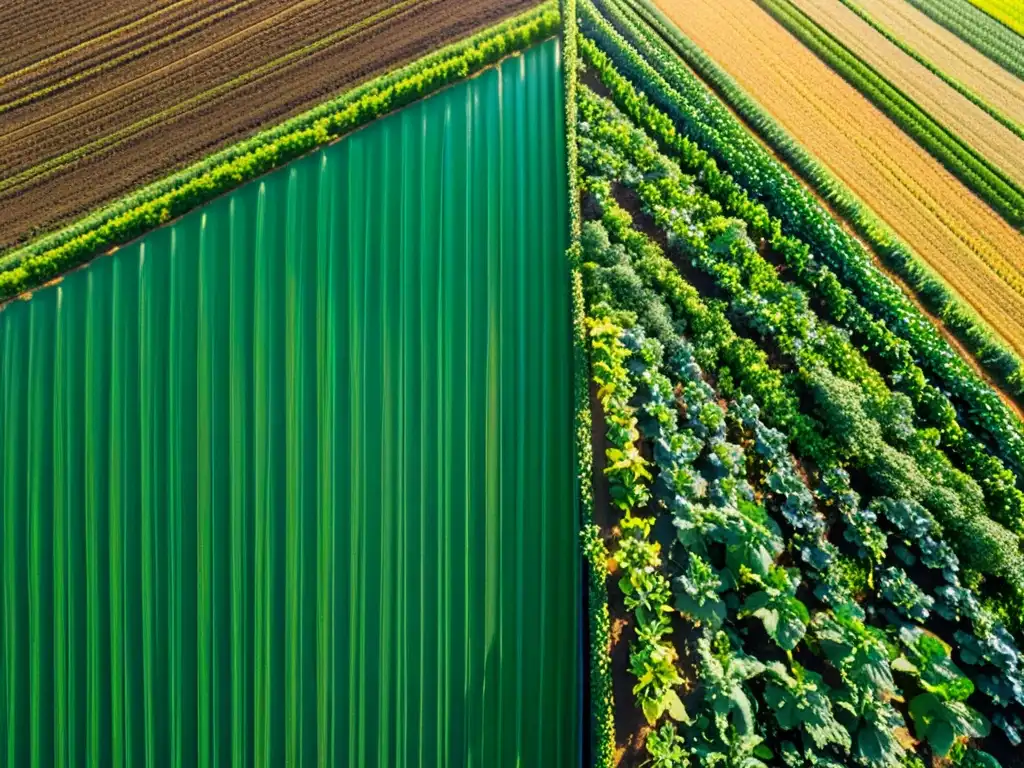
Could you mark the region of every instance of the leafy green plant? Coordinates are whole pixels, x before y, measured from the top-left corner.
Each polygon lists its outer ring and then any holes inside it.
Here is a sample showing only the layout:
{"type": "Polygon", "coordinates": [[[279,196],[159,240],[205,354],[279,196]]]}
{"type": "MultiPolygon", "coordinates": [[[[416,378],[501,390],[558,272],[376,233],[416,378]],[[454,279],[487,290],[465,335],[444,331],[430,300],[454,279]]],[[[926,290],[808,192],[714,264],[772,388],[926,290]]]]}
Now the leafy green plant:
{"type": "Polygon", "coordinates": [[[622,340],[623,330],[608,318],[596,317],[588,319],[593,378],[598,387],[597,396],[604,410],[609,446],[606,450],[608,463],[604,470],[609,479],[610,492],[616,505],[626,512],[643,505],[649,498],[648,482],[653,478],[637,446],[640,436],[634,411],[627,403],[635,391],[624,363],[631,353],[622,340]]]}
{"type": "Polygon", "coordinates": [[[753,615],[761,620],[767,633],[780,648],[791,652],[803,638],[810,620],[810,615],[805,605],[795,597],[799,579],[797,570],[772,567],[766,577],[761,577],[751,573],[749,579],[761,588],[747,597],[738,616],[753,615]]]}
{"type": "Polygon", "coordinates": [[[899,634],[907,655],[894,662],[894,668],[917,677],[923,691],[910,701],[909,710],[917,738],[928,742],[934,753],[945,758],[957,743],[962,744],[969,738],[987,736],[990,731],[990,723],[984,716],[965,703],[975,689],[974,684],[950,658],[948,646],[939,639],[920,630],[904,627],[899,634]]]}
{"type": "Polygon", "coordinates": [[[675,605],[678,610],[689,617],[698,625],[706,625],[714,629],[720,627],[726,616],[726,606],[719,594],[727,589],[712,566],[697,553],[691,553],[685,571],[672,580],[675,593],[675,605]]]}
{"type": "Polygon", "coordinates": [[[851,747],[850,734],[836,719],[831,702],[831,691],[818,674],[794,662],[791,673],[782,663],[776,662],[767,668],[767,682],[764,695],[765,701],[774,711],[777,722],[783,730],[800,730],[819,749],[831,744],[845,750],[851,747]]]}
{"type": "Polygon", "coordinates": [[[676,731],[676,726],[670,722],[665,722],[660,729],[651,731],[646,740],[646,748],[650,757],[643,765],[647,768],[689,768],[691,764],[691,754],[687,748],[684,738],[676,731]]]}
{"type": "Polygon", "coordinates": [[[873,694],[888,694],[895,690],[885,635],[880,629],[867,625],[849,605],[838,608],[834,613],[821,612],[816,614],[811,624],[813,637],[824,655],[841,673],[852,686],[869,691],[873,694]]]}
{"type": "Polygon", "coordinates": [[[662,638],[671,633],[668,618],[662,614],[649,624],[637,626],[637,639],[631,647],[630,671],[638,680],[632,691],[648,723],[654,725],[664,713],[676,721],[688,721],[688,716],[676,688],[685,682],[676,666],[678,655],[673,645],[662,638]]]}
{"type": "Polygon", "coordinates": [[[636,612],[636,640],[630,648],[630,668],[637,681],[632,692],[649,723],[653,725],[666,713],[675,720],[687,720],[686,712],[675,688],[684,682],[676,666],[678,655],[672,643],[664,638],[671,633],[669,616],[671,609],[667,602],[671,595],[667,579],[661,574],[660,544],[648,540],[654,519],[627,516],[620,524],[622,535],[615,558],[623,573],[619,583],[624,594],[627,607],[636,612]]]}
{"type": "Polygon", "coordinates": [[[872,688],[852,686],[841,691],[835,700],[837,718],[852,737],[852,755],[860,765],[893,768],[901,765],[907,751],[897,737],[897,729],[905,727],[904,717],[892,706],[890,695],[872,688]]]}
{"type": "Polygon", "coordinates": [[[698,640],[697,647],[699,663],[698,671],[702,686],[704,708],[713,718],[716,731],[723,742],[732,742],[731,735],[741,740],[756,736],[755,707],[746,684],[749,680],[762,674],[765,670],[764,664],[755,658],[734,650],[725,634],[720,632],[715,637],[713,651],[711,636],[705,635],[698,640]]]}
{"type": "Polygon", "coordinates": [[[915,726],[915,735],[920,739],[927,742],[935,754],[941,757],[947,757],[956,743],[964,743],[969,738],[987,736],[990,731],[990,725],[986,718],[962,701],[945,699],[935,693],[925,692],[912,699],[909,706],[909,711],[915,726]]]}
{"type": "Polygon", "coordinates": [[[904,570],[896,567],[889,567],[881,575],[879,585],[879,593],[896,608],[903,617],[919,622],[927,619],[934,604],[934,599],[925,593],[917,584],[913,582],[904,570]]]}

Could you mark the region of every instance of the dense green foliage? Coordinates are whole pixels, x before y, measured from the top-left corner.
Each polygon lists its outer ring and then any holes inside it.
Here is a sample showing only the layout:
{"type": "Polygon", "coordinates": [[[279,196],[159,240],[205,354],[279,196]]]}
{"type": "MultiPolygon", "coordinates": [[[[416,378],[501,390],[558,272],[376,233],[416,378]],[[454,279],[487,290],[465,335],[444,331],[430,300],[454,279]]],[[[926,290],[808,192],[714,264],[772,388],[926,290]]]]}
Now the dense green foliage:
{"type": "Polygon", "coordinates": [[[915,291],[923,303],[958,337],[992,376],[1018,397],[1024,394],[1024,378],[1019,357],[999,342],[981,319],[961,301],[947,285],[833,175],[798,144],[720,68],[644,0],[631,0],[645,23],[627,7],[601,0],[605,12],[628,34],[630,16],[638,21],[642,34],[631,34],[628,44],[586,3],[582,4],[583,18],[590,31],[628,76],[643,80],[646,92],[688,138],[698,142],[715,160],[789,229],[807,243],[857,295],[860,303],[885,321],[893,331],[922,350],[936,351],[923,365],[955,366],[959,380],[970,381],[972,375],[932,326],[885,276],[874,268],[869,254],[837,224],[807,191],[748,134],[746,130],[679,61],[677,54],[718,90],[739,115],[824,198],[846,217],[880,257],[915,291]]]}
{"type": "Polygon", "coordinates": [[[1024,195],[1014,182],[970,146],[945,127],[869,65],[848,50],[835,38],[788,0],[757,0],[761,5],[781,24],[881,110],[948,169],[1012,224],[1019,227],[1024,221],[1024,195]]]}
{"type": "Polygon", "coordinates": [[[584,222],[581,235],[585,297],[591,317],[591,356],[602,412],[609,493],[622,517],[611,551],[635,636],[629,649],[635,703],[655,729],[646,737],[650,765],[902,766],[940,758],[962,765],[994,765],[1024,740],[1024,662],[1020,650],[1024,563],[1018,531],[1024,530],[1018,485],[1020,424],[1009,417],[996,425],[970,415],[966,402],[986,402],[982,382],[959,387],[955,369],[929,361],[940,349],[921,345],[929,337],[897,334],[890,321],[905,315],[874,313],[836,266],[815,259],[803,233],[744,183],[762,169],[742,163],[743,142],[727,153],[723,133],[696,118],[689,104],[585,2],[581,56],[612,100],[579,86],[577,140],[584,222]],[[745,170],[734,178],[718,170],[719,154],[745,170]]]}
{"type": "Polygon", "coordinates": [[[0,300],[38,286],[102,250],[131,239],[229,190],[379,117],[472,74],[506,56],[556,32],[560,19],[553,0],[539,7],[364,86],[196,164],[182,172],[146,188],[60,232],[11,252],[0,259],[0,300]]]}
{"type": "Polygon", "coordinates": [[[966,0],[907,0],[910,4],[953,33],[1011,73],[1024,80],[1024,51],[1020,44],[1020,37],[1003,25],[966,0]]]}
{"type": "MultiPolygon", "coordinates": [[[[762,238],[792,271],[793,278],[808,292],[809,297],[820,305],[832,321],[852,334],[852,338],[875,356],[876,365],[887,377],[893,387],[909,396],[928,425],[940,429],[940,437],[985,489],[987,500],[999,518],[1021,531],[1023,497],[1015,486],[1015,476],[996,458],[986,453],[982,438],[988,435],[994,439],[998,452],[1019,472],[1022,464],[1020,424],[998,399],[951,351],[922,345],[932,340],[926,332],[935,333],[920,316],[922,334],[908,337],[921,345],[916,349],[865,310],[854,295],[845,289],[827,266],[814,263],[806,246],[797,239],[783,234],[780,221],[773,221],[763,206],[750,202],[745,193],[729,176],[720,173],[714,161],[689,140],[678,134],[669,119],[636,93],[632,86],[614,70],[607,57],[586,41],[583,49],[614,97],[633,119],[644,125],[666,147],[728,213],[744,221],[752,238],[762,238]],[[962,396],[968,405],[966,415],[976,434],[959,426],[954,407],[943,391],[957,393],[954,405],[962,396]],[[931,385],[915,362],[922,349],[931,354],[938,386],[931,385]]],[[[866,273],[880,283],[885,278],[878,273],[866,273]]],[[[913,315],[901,313],[898,317],[914,319],[913,315]]]]}
{"type": "Polygon", "coordinates": [[[609,653],[611,632],[606,579],[609,554],[598,526],[594,524],[592,482],[593,460],[591,438],[593,425],[590,407],[590,364],[587,337],[588,333],[581,275],[579,269],[582,254],[580,198],[578,180],[578,156],[576,135],[577,93],[579,67],[575,0],[561,0],[564,105],[567,151],[567,177],[570,241],[567,257],[571,268],[573,293],[574,382],[577,469],[577,484],[580,506],[582,551],[585,560],[590,669],[589,681],[591,758],[594,768],[611,768],[614,764],[615,740],[613,685],[609,653]]]}

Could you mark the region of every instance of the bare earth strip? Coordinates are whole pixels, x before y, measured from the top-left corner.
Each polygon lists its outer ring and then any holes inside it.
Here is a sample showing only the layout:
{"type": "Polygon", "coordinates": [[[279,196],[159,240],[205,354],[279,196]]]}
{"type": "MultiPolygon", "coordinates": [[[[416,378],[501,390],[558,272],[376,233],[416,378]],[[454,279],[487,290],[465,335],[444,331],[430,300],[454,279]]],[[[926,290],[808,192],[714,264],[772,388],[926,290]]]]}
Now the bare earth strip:
{"type": "MultiPolygon", "coordinates": [[[[149,8],[161,10],[151,18],[116,0],[93,1],[93,5],[110,6],[107,16],[83,26],[82,36],[23,59],[19,66],[0,69],[0,250],[54,228],[231,143],[304,110],[363,81],[532,6],[539,0],[473,0],[456,3],[444,0],[284,0],[275,3],[247,0],[210,0],[155,3],[149,8]],[[129,27],[123,37],[109,34],[112,18],[122,18],[129,27]]],[[[60,25],[63,12],[50,1],[50,26],[60,25]]],[[[0,11],[0,38],[14,21],[0,11]]]]}
{"type": "Polygon", "coordinates": [[[1012,228],[861,95],[782,28],[752,0],[659,0],[659,5],[684,32],[720,64],[805,147],[840,178],[951,284],[1019,354],[1024,352],[1024,236],[1012,228]]]}
{"type": "Polygon", "coordinates": [[[855,0],[858,6],[947,74],[958,81],[1008,117],[1024,126],[1024,82],[1014,76],[924,14],[902,0],[855,0]]]}
{"type": "Polygon", "coordinates": [[[897,47],[837,0],[791,0],[806,14],[834,36],[850,51],[873,68],[915,102],[946,128],[981,154],[1019,184],[1024,185],[1024,142],[996,120],[897,47]]]}
{"type": "Polygon", "coordinates": [[[207,0],[158,0],[141,4],[134,0],[14,0],[0,4],[0,38],[4,43],[4,55],[0,64],[0,74],[6,74],[82,42],[94,40],[122,28],[162,15],[166,8],[188,4],[201,7],[207,0]]]}

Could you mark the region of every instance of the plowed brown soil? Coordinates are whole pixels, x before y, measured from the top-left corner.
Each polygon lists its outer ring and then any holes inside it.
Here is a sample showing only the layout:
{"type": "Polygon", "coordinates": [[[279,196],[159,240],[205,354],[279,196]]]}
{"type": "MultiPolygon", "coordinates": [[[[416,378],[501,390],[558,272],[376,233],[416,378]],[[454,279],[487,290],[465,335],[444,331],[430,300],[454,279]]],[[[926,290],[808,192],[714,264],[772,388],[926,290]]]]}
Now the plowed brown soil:
{"type": "Polygon", "coordinates": [[[963,296],[1019,354],[1024,351],[1024,237],[1005,222],[848,83],[832,71],[751,0],[657,0],[659,4],[680,28],[713,58],[799,142],[838,176],[963,296]]]}
{"type": "Polygon", "coordinates": [[[60,27],[72,3],[17,3],[25,13],[6,8],[0,12],[0,40],[17,39],[21,47],[0,68],[0,250],[56,226],[184,166],[191,161],[301,111],[352,86],[536,4],[538,0],[281,0],[180,0],[151,3],[141,12],[136,4],[112,0],[84,3],[70,33],[60,27]],[[60,44],[47,42],[47,25],[60,44]]]}
{"type": "Polygon", "coordinates": [[[974,92],[1008,117],[1024,126],[1024,83],[953,34],[903,0],[857,0],[858,5],[902,40],[946,73],[974,92]]]}

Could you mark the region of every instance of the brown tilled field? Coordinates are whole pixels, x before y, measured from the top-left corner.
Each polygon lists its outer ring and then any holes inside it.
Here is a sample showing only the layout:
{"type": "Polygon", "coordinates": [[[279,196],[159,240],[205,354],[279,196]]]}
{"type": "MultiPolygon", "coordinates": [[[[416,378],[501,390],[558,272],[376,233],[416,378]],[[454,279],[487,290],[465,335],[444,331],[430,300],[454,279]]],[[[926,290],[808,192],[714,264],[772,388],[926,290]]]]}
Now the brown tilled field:
{"type": "Polygon", "coordinates": [[[793,0],[796,6],[835,37],[854,54],[871,66],[950,131],[977,151],[1019,184],[1024,184],[1024,142],[1011,131],[897,47],[837,0],[793,0]]]}
{"type": "Polygon", "coordinates": [[[0,10],[0,40],[19,55],[0,64],[0,250],[57,226],[271,124],[298,113],[354,85],[536,4],[536,0],[280,0],[161,0],[140,11],[137,4],[119,0],[62,3],[46,0],[37,3],[19,2],[0,10]]]}
{"type": "Polygon", "coordinates": [[[879,22],[947,74],[959,81],[1008,117],[1024,126],[1024,83],[953,34],[930,19],[903,0],[857,0],[857,4],[879,22]]]}
{"type": "Polygon", "coordinates": [[[771,18],[752,0],[657,0],[660,6],[690,38],[726,69],[749,94],[774,115],[790,134],[836,174],[964,297],[1017,352],[1024,352],[1024,238],[852,87],[771,18]]]}

